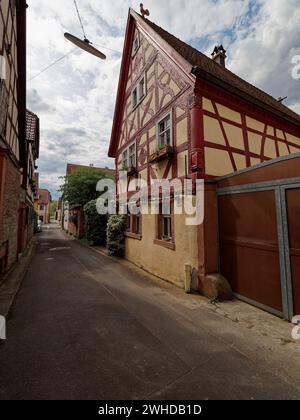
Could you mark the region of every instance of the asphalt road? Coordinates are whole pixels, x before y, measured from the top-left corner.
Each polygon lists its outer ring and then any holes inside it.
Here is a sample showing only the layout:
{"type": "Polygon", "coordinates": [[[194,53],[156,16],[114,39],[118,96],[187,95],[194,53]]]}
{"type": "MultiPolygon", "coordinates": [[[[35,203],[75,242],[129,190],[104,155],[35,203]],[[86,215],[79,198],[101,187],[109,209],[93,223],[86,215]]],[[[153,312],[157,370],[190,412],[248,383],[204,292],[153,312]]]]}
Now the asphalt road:
{"type": "Polygon", "coordinates": [[[52,226],[39,235],[37,251],[17,299],[8,324],[8,341],[0,347],[0,399],[160,399],[300,399],[299,391],[239,351],[239,345],[208,327],[215,314],[207,314],[186,305],[178,305],[173,294],[168,292],[173,286],[161,286],[136,270],[87,248],[67,236],[56,227],[52,226]]]}

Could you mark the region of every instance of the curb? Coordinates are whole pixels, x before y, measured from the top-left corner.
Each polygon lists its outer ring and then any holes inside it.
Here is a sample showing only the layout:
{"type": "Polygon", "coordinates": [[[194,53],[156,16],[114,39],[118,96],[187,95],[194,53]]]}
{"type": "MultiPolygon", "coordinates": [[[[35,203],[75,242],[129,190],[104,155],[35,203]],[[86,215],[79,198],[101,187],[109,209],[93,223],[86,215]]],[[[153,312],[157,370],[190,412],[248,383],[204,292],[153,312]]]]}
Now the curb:
{"type": "Polygon", "coordinates": [[[24,255],[20,259],[13,267],[4,277],[0,287],[0,314],[6,318],[9,316],[11,310],[21,286],[24,278],[28,270],[33,257],[35,253],[36,245],[36,240],[37,239],[33,238],[30,243],[24,255]]]}

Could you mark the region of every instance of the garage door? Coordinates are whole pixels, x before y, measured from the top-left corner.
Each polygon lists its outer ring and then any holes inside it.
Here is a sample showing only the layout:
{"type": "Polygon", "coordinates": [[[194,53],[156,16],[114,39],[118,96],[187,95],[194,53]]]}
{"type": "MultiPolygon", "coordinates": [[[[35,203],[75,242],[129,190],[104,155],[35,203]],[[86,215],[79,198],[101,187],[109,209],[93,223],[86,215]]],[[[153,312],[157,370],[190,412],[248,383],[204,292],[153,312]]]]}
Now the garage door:
{"type": "Polygon", "coordinates": [[[290,263],[290,267],[291,279],[293,295],[293,311],[294,315],[300,315],[300,190],[299,188],[295,189],[286,189],[285,193],[286,199],[286,208],[288,227],[288,243],[290,263]]]}
{"type": "Polygon", "coordinates": [[[234,292],[240,297],[279,315],[283,312],[282,301],[281,276],[278,233],[275,190],[259,191],[219,195],[219,229],[220,251],[220,271],[230,282],[234,292]]]}

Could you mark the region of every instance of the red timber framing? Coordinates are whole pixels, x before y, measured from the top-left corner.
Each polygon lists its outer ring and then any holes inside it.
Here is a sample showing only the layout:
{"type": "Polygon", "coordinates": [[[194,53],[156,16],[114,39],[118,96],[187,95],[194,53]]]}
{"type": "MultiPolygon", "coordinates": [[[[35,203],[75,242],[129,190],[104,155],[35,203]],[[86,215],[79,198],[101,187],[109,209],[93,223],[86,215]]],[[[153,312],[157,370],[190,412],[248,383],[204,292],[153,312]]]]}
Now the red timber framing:
{"type": "Polygon", "coordinates": [[[167,163],[161,175],[164,178],[178,178],[177,154],[188,150],[188,176],[194,180],[203,178],[206,182],[205,193],[205,223],[198,227],[198,266],[200,278],[219,270],[218,251],[218,225],[216,185],[210,182],[214,177],[207,173],[205,165],[205,147],[228,151],[233,170],[237,170],[234,154],[245,156],[246,167],[251,167],[251,158],[267,161],[271,159],[263,153],[266,138],[274,139],[277,157],[279,154],[279,142],[285,144],[289,152],[291,147],[300,147],[287,139],[285,132],[300,138],[300,123],[289,116],[263,103],[236,89],[232,88],[222,81],[195,70],[189,62],[147,23],[147,21],[130,9],[127,27],[111,138],[108,156],[115,158],[117,179],[123,150],[136,141],[137,172],[132,179],[137,178],[141,171],[147,170],[148,191],[153,179],[157,179],[157,175],[149,159],[151,147],[156,140],[156,134],[149,134],[150,128],[157,124],[167,113],[171,111],[172,121],[174,154],[167,163]],[[154,65],[153,72],[157,81],[155,86],[148,89],[148,95],[135,110],[140,123],[140,129],[134,130],[135,120],[130,120],[127,103],[131,93],[131,88],[135,85],[142,73],[146,73],[154,65]],[[131,49],[136,28],[154,47],[156,53],[150,56],[145,66],[135,78],[131,71],[128,86],[128,80],[132,58],[131,49]],[[206,141],[204,133],[204,116],[212,117],[217,120],[225,140],[224,145],[206,141]],[[158,89],[162,90],[165,96],[169,87],[161,82],[168,73],[173,75],[176,82],[181,88],[179,93],[173,96],[172,101],[163,107],[164,99],[156,97],[155,106],[151,106],[153,96],[158,89]],[[262,136],[261,132],[247,126],[246,117],[262,122],[264,126],[262,145],[259,153],[250,152],[248,132],[262,136]],[[224,127],[225,123],[241,128],[243,135],[244,151],[231,146],[224,127]],[[188,122],[188,133],[187,142],[179,145],[176,136],[176,125],[186,117],[188,122]],[[219,114],[217,103],[241,114],[241,123],[227,119],[219,114]],[[267,133],[268,125],[284,132],[284,139],[279,139],[274,135],[267,133]],[[211,112],[203,108],[203,98],[210,99],[213,107],[211,112]],[[163,72],[159,77],[157,69],[159,64],[164,68],[163,72]],[[179,107],[182,112],[180,116],[176,115],[175,109],[179,107]],[[123,120],[131,121],[122,128],[123,120]],[[146,122],[146,118],[148,114],[152,117],[146,122]],[[121,138],[125,139],[122,145],[121,138]]]}

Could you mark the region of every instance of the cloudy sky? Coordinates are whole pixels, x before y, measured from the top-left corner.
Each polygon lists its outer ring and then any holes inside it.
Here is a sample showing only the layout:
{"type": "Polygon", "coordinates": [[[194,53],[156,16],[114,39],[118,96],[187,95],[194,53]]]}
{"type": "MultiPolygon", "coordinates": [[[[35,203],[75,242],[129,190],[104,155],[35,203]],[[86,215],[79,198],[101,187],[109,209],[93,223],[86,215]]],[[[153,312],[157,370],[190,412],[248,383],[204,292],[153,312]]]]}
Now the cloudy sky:
{"type": "MultiPolygon", "coordinates": [[[[58,197],[59,177],[65,174],[66,162],[113,167],[114,161],[107,157],[125,29],[129,6],[138,11],[140,1],[112,0],[77,0],[88,38],[100,47],[107,56],[107,61],[102,61],[75,48],[62,37],[65,31],[82,37],[73,0],[28,0],[28,108],[39,115],[41,122],[41,145],[39,167],[41,185],[49,189],[54,197],[58,197]],[[39,75],[40,71],[72,50],[73,52],[48,70],[39,75]]],[[[289,96],[285,104],[300,113],[300,81],[292,78],[292,58],[300,53],[300,0],[145,0],[145,6],[151,10],[151,20],[208,55],[216,43],[222,43],[228,52],[228,67],[237,74],[276,97],[289,96]]]]}

